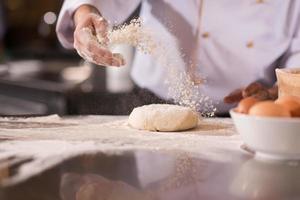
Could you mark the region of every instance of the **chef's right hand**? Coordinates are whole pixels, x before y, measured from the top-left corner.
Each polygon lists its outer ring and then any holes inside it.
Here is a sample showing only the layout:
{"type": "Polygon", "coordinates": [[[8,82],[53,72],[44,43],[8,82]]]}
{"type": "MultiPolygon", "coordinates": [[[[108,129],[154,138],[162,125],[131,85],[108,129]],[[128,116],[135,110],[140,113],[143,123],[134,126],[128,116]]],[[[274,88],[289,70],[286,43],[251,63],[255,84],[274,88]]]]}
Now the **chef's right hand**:
{"type": "Polygon", "coordinates": [[[108,38],[107,35],[108,28],[108,24],[107,22],[94,7],[87,5],[83,5],[77,9],[74,15],[75,30],[74,33],[74,47],[77,51],[80,56],[86,60],[95,64],[105,66],[120,66],[126,64],[121,54],[113,53],[107,49],[108,38]]]}
{"type": "Polygon", "coordinates": [[[273,100],[277,99],[278,95],[278,88],[276,83],[272,88],[268,88],[257,82],[254,82],[250,84],[245,88],[238,89],[232,92],[223,99],[224,102],[228,104],[237,103],[244,98],[252,96],[259,100],[273,100]]]}

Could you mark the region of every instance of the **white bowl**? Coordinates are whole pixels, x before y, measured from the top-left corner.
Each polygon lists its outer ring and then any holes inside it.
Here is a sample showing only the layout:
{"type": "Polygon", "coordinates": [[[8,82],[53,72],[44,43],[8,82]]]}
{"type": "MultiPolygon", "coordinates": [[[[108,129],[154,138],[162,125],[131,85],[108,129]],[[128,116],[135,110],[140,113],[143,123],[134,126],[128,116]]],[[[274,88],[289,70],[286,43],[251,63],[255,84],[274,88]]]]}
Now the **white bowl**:
{"type": "Polygon", "coordinates": [[[255,156],[266,158],[276,159],[291,160],[300,160],[300,118],[291,118],[269,117],[262,117],[252,116],[235,112],[235,111],[231,109],[230,114],[234,122],[235,126],[237,130],[240,134],[243,140],[248,147],[256,152],[255,156]]]}

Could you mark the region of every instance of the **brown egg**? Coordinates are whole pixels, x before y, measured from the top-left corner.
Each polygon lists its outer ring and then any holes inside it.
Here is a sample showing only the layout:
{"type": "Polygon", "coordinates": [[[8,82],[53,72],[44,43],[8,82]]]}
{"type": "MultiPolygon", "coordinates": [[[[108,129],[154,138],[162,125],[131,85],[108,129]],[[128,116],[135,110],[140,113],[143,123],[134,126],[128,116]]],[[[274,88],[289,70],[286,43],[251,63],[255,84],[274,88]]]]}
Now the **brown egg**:
{"type": "Polygon", "coordinates": [[[239,102],[239,103],[236,109],[236,112],[247,114],[248,114],[249,109],[255,104],[259,101],[256,98],[252,97],[247,97],[243,99],[239,102]]]}
{"type": "Polygon", "coordinates": [[[263,102],[259,102],[252,106],[249,111],[249,115],[260,116],[279,117],[291,117],[291,114],[289,110],[285,107],[279,104],[277,104],[272,101],[261,101],[263,102]]]}
{"type": "Polygon", "coordinates": [[[280,104],[281,105],[288,109],[291,113],[292,116],[295,117],[300,117],[300,99],[299,97],[291,96],[283,96],[285,97],[281,97],[275,101],[276,104],[280,104]]]}

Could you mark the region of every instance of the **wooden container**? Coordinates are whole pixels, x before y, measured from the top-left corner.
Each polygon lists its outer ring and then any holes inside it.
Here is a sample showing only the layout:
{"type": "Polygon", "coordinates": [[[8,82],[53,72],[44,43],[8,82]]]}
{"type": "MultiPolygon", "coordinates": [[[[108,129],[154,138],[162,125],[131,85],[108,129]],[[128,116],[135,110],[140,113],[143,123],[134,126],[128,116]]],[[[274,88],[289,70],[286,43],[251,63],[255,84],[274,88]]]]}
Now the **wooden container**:
{"type": "Polygon", "coordinates": [[[280,97],[289,95],[294,96],[300,97],[300,68],[297,68],[293,69],[276,69],[276,73],[278,86],[278,96],[280,97]]]}

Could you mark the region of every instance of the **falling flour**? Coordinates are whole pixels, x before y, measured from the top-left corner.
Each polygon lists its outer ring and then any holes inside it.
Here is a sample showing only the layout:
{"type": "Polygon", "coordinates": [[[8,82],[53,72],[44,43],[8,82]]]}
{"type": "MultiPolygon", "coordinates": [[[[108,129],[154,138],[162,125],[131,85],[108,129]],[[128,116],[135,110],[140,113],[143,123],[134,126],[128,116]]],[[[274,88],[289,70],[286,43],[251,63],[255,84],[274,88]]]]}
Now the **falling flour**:
{"type": "MultiPolygon", "coordinates": [[[[183,106],[187,106],[199,112],[204,116],[213,116],[216,110],[213,104],[211,99],[207,96],[201,93],[200,87],[203,86],[195,84],[190,75],[184,70],[180,70],[182,67],[182,55],[178,57],[173,54],[172,48],[168,48],[167,44],[158,41],[153,31],[149,28],[145,27],[140,19],[134,19],[128,24],[123,25],[116,28],[108,32],[109,46],[112,46],[118,44],[128,44],[137,48],[137,50],[141,51],[142,53],[151,55],[161,66],[165,67],[167,71],[167,75],[165,83],[168,87],[168,95],[175,103],[183,106]]],[[[101,46],[101,39],[102,38],[98,37],[98,41],[101,46]]]]}

